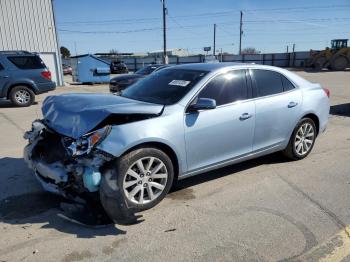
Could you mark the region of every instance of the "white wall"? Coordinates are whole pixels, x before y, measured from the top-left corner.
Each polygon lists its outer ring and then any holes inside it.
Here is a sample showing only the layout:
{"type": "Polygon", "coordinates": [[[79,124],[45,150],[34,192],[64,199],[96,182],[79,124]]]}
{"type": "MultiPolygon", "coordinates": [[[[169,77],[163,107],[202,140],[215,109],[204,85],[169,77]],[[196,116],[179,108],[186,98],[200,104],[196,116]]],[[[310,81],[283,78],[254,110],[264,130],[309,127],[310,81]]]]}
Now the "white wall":
{"type": "Polygon", "coordinates": [[[56,33],[52,0],[0,0],[0,50],[24,50],[32,52],[45,53],[55,53],[55,70],[50,71],[57,71],[56,82],[60,85],[63,83],[62,78],[62,70],[60,65],[59,50],[56,33]]]}

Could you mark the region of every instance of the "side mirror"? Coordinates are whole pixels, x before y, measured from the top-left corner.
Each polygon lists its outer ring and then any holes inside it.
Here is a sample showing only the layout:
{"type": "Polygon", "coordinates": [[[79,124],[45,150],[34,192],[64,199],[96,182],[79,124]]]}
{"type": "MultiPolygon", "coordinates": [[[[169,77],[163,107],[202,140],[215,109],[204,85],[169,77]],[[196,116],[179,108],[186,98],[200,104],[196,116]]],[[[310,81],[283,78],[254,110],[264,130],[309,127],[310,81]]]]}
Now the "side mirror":
{"type": "Polygon", "coordinates": [[[214,99],[206,98],[198,98],[197,101],[190,105],[189,110],[190,111],[207,110],[211,109],[215,109],[216,107],[216,101],[214,99]]]}

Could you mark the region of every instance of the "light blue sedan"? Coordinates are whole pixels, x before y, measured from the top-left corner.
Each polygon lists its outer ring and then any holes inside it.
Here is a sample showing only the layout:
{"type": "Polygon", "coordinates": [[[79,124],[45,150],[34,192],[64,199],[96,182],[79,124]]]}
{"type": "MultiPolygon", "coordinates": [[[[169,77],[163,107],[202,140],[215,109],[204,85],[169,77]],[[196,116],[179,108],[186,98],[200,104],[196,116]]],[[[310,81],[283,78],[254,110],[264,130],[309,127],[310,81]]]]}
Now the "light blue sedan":
{"type": "Polygon", "coordinates": [[[98,193],[102,204],[108,215],[116,222],[125,221],[129,211],[136,212],[153,207],[163,199],[170,189],[174,181],[253,158],[279,151],[294,160],[304,159],[311,151],[317,136],[326,129],[329,112],[329,90],[323,88],[318,84],[311,83],[291,72],[280,68],[253,64],[214,63],[179,65],[162,70],[136,83],[122,92],[120,96],[105,94],[68,94],[48,97],[44,102],[42,110],[44,119],[34,121],[32,129],[24,135],[30,141],[24,152],[24,157],[40,182],[46,190],[72,198],[88,193],[94,194],[98,193]]]}

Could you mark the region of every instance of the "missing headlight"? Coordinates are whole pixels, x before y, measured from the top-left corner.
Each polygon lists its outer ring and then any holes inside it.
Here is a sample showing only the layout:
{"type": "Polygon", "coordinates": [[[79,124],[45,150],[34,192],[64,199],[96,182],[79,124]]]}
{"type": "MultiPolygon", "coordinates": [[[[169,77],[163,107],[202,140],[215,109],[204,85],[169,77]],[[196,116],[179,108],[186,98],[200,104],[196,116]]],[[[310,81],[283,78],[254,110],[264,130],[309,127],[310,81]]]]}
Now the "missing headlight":
{"type": "Polygon", "coordinates": [[[111,126],[106,126],[102,128],[89,133],[84,135],[84,136],[71,143],[72,144],[68,147],[70,151],[71,151],[73,156],[79,156],[85,154],[89,154],[93,148],[94,148],[99,144],[107,137],[111,130],[111,126]]]}

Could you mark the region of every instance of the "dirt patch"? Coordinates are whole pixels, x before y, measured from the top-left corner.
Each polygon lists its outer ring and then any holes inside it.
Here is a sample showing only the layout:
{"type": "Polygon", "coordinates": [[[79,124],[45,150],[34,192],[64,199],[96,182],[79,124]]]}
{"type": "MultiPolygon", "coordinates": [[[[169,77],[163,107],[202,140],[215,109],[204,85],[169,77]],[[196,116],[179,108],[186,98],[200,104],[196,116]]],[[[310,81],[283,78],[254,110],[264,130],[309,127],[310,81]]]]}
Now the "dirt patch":
{"type": "Polygon", "coordinates": [[[72,253],[68,254],[64,257],[62,261],[65,262],[82,261],[82,260],[94,257],[94,256],[90,251],[86,250],[81,252],[73,251],[72,253]]]}
{"type": "Polygon", "coordinates": [[[125,238],[120,238],[122,239],[118,239],[112,242],[113,243],[109,246],[104,247],[102,250],[103,254],[107,255],[111,255],[114,252],[115,248],[119,247],[119,245],[127,241],[127,239],[125,238]]]}
{"type": "Polygon", "coordinates": [[[189,200],[194,199],[196,198],[193,192],[194,192],[193,189],[189,188],[186,188],[182,189],[174,191],[167,195],[167,198],[169,198],[173,200],[189,200]]]}
{"type": "Polygon", "coordinates": [[[103,254],[107,255],[111,255],[114,251],[114,248],[110,246],[107,246],[102,249],[103,254]]]}
{"type": "Polygon", "coordinates": [[[9,197],[0,201],[0,217],[5,220],[22,219],[35,216],[45,212],[53,208],[58,208],[62,199],[61,197],[51,194],[43,192],[38,192],[34,193],[31,193],[14,196],[9,197]]]}

